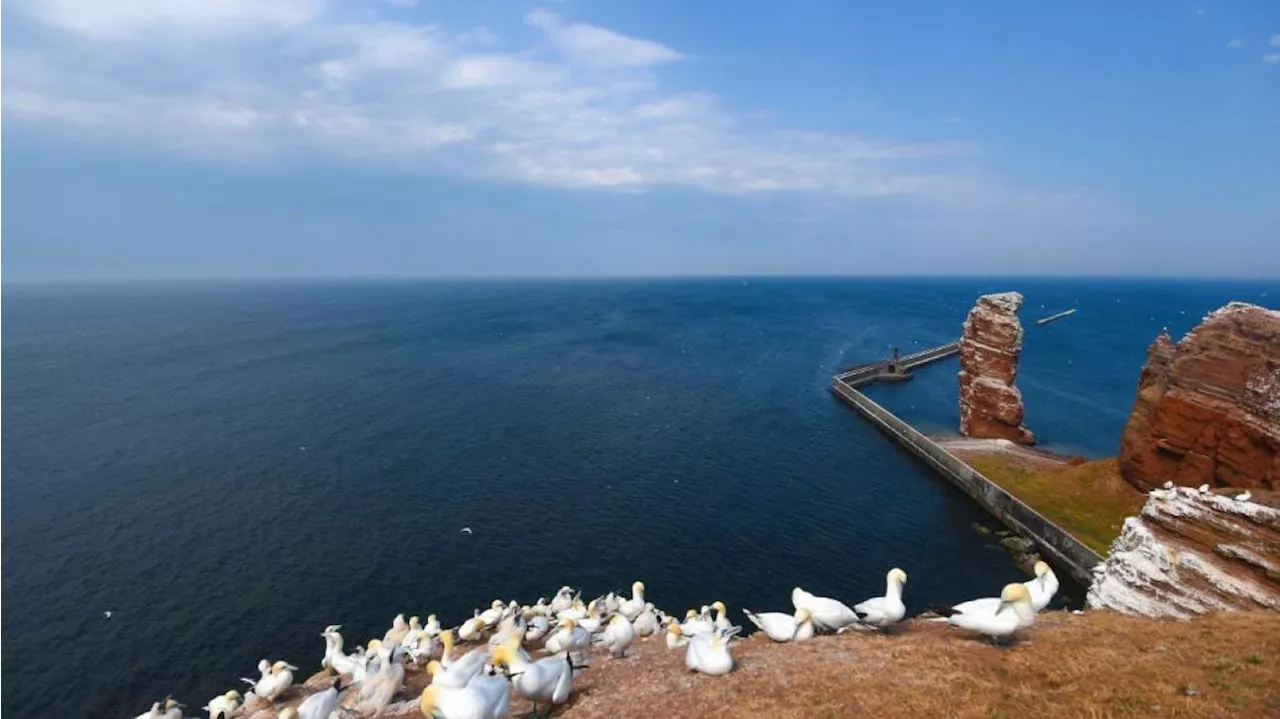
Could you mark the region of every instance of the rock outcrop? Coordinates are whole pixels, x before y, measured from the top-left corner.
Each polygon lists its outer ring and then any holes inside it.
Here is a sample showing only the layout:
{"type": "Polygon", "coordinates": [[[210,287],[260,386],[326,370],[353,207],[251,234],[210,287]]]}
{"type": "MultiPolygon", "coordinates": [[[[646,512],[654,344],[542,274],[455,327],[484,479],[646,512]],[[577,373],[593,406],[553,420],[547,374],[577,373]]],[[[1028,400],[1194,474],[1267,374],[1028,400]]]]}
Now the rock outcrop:
{"type": "Polygon", "coordinates": [[[1088,606],[1153,617],[1185,617],[1217,610],[1280,609],[1280,511],[1241,494],[1237,497],[1182,487],[1152,490],[1140,515],[1127,519],[1106,560],[1094,568],[1095,576],[1087,596],[1088,606]]]}
{"type": "Polygon", "coordinates": [[[981,296],[966,318],[960,348],[959,397],[961,434],[975,438],[1007,439],[1024,444],[1034,444],[1034,434],[1023,426],[1024,408],[1020,391],[1014,386],[1021,351],[1023,331],[1017,315],[1023,298],[1017,291],[981,296]]]}
{"type": "Polygon", "coordinates": [[[1152,343],[1140,377],[1136,401],[1122,437],[1119,462],[1123,478],[1140,489],[1151,489],[1169,481],[1182,486],[1218,486],[1280,488],[1280,312],[1235,301],[1209,315],[1177,345],[1165,332],[1152,343]]]}

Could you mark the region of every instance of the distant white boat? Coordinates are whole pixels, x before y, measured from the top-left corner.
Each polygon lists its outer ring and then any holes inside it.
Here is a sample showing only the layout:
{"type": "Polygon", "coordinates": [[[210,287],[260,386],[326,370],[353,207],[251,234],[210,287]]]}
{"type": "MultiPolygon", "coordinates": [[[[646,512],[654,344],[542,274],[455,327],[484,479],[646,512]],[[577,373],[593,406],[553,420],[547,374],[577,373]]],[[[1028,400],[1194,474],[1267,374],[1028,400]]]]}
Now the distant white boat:
{"type": "Polygon", "coordinates": [[[1042,325],[1064,318],[1073,314],[1078,310],[1076,308],[1072,308],[1034,321],[1036,325],[1042,325]]]}

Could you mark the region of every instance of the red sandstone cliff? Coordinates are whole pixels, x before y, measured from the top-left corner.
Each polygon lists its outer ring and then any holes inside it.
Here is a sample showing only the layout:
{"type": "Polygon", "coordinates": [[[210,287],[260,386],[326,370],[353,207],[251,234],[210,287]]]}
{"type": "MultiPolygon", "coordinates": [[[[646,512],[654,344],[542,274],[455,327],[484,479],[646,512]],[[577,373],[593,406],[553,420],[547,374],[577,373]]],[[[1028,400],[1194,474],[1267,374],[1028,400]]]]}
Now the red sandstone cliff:
{"type": "Polygon", "coordinates": [[[1017,291],[981,296],[965,320],[960,350],[960,432],[969,437],[1006,439],[1025,444],[1034,444],[1034,434],[1023,426],[1024,409],[1020,392],[1014,385],[1021,350],[1023,331],[1017,315],[1022,303],[1022,297],[1017,291]]]}
{"type": "Polygon", "coordinates": [[[1120,450],[1120,469],[1126,480],[1140,489],[1152,489],[1167,481],[1186,486],[1210,485],[1280,489],[1280,312],[1235,301],[1210,315],[1177,344],[1164,332],[1152,343],[1139,382],[1137,398],[1123,435],[1120,450]]]}

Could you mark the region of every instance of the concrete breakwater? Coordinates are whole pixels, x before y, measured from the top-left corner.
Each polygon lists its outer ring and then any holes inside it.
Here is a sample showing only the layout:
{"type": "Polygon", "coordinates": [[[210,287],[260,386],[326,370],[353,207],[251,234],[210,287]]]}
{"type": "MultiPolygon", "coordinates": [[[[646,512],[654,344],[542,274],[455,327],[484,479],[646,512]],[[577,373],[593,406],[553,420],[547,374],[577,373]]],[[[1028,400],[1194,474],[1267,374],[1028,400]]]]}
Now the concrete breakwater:
{"type": "MultiPolygon", "coordinates": [[[[1012,531],[1034,542],[1048,562],[1067,571],[1077,582],[1089,587],[1093,577],[1093,569],[1103,558],[1057,525],[1012,495],[974,468],[859,391],[857,387],[874,380],[875,370],[859,372],[846,372],[836,376],[831,385],[832,392],[889,437],[896,441],[980,504],[1012,531]]],[[[932,361],[948,356],[944,347],[918,354],[932,361]]]]}

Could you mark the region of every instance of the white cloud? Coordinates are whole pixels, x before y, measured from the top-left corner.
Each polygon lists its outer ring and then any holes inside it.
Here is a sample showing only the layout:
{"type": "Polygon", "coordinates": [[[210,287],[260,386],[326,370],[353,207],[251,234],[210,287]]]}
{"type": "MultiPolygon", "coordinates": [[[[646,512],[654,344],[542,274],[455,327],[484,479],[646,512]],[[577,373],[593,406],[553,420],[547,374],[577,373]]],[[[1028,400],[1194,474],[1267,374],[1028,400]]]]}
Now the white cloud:
{"type": "Polygon", "coordinates": [[[316,17],[324,10],[326,0],[27,0],[23,5],[28,12],[55,26],[84,35],[101,38],[126,36],[153,29],[182,29],[203,32],[231,31],[257,27],[295,27],[316,17]]]}
{"type": "Polygon", "coordinates": [[[234,53],[212,40],[188,39],[179,53],[167,44],[84,31],[85,41],[50,44],[5,42],[3,112],[43,130],[144,146],[224,161],[263,161],[299,153],[321,153],[348,159],[473,177],[563,187],[638,188],[665,185],[728,193],[800,192],[845,197],[982,197],[985,186],[948,167],[952,159],[979,151],[974,143],[950,141],[903,142],[854,134],[760,130],[731,111],[712,93],[667,92],[651,67],[681,56],[660,43],[628,37],[605,29],[569,23],[543,10],[531,18],[560,51],[554,59],[540,46],[475,53],[475,40],[461,41],[456,30],[404,22],[351,22],[324,16],[292,29],[280,25],[237,36],[234,53]]]}
{"type": "Polygon", "coordinates": [[[1280,47],[1280,34],[1275,34],[1270,38],[1269,43],[1271,46],[1275,46],[1280,47]]]}
{"type": "Polygon", "coordinates": [[[1280,64],[1280,53],[1270,53],[1263,56],[1263,61],[1268,64],[1280,64]]]}
{"type": "Polygon", "coordinates": [[[1240,38],[1236,38],[1231,40],[1226,43],[1226,47],[1230,49],[1235,49],[1243,47],[1245,45],[1245,41],[1240,38]]]}
{"type": "Polygon", "coordinates": [[[658,42],[634,38],[606,29],[582,23],[566,23],[555,13],[545,9],[535,9],[525,16],[528,24],[543,31],[563,53],[574,61],[587,65],[601,67],[639,67],[663,64],[680,59],[682,54],[658,42]]]}

